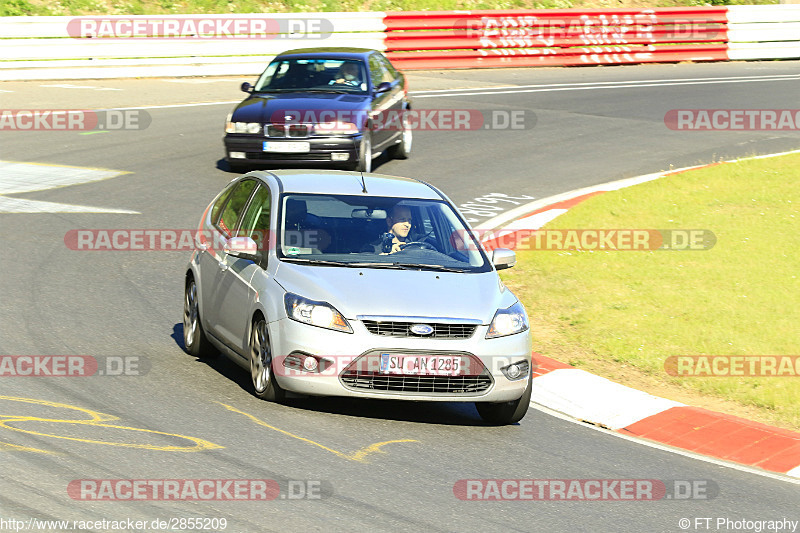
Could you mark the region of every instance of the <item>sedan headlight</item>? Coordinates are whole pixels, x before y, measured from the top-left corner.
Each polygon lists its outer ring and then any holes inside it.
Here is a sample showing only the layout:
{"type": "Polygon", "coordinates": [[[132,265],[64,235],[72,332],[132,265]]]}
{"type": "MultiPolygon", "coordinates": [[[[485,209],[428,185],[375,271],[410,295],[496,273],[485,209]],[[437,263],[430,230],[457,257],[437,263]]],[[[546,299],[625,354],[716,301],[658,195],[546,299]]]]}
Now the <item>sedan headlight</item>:
{"type": "Polygon", "coordinates": [[[238,133],[257,134],[261,132],[261,124],[256,122],[252,122],[248,123],[244,122],[233,122],[229,120],[226,123],[226,127],[225,129],[226,133],[238,133]]]}
{"type": "Polygon", "coordinates": [[[486,339],[511,335],[526,331],[529,327],[527,317],[521,302],[517,302],[507,309],[501,309],[497,311],[491,323],[488,331],[486,335],[486,339]]]}
{"type": "Polygon", "coordinates": [[[338,121],[334,122],[328,122],[315,124],[313,132],[317,135],[355,134],[359,133],[358,127],[353,122],[347,122],[338,121]]]}
{"type": "Polygon", "coordinates": [[[286,293],[284,300],[287,314],[289,318],[307,324],[315,326],[350,333],[354,332],[344,317],[332,306],[325,302],[313,301],[292,293],[286,293]]]}

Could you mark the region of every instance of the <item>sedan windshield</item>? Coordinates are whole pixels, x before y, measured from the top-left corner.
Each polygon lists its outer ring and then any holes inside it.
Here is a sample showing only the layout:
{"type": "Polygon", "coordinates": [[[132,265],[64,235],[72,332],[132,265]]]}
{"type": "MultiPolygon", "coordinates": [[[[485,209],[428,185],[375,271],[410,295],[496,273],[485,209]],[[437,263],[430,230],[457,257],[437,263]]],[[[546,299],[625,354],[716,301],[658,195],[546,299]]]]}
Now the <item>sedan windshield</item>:
{"type": "Polygon", "coordinates": [[[283,261],[328,266],[425,270],[449,272],[486,272],[491,270],[491,266],[480,246],[452,207],[444,201],[395,198],[330,195],[287,194],[282,197],[281,207],[278,254],[283,261]]]}
{"type": "Polygon", "coordinates": [[[255,92],[289,92],[312,91],[364,94],[367,92],[367,79],[363,62],[356,60],[312,59],[293,58],[295,59],[277,59],[270,64],[260,77],[255,86],[255,92]]]}

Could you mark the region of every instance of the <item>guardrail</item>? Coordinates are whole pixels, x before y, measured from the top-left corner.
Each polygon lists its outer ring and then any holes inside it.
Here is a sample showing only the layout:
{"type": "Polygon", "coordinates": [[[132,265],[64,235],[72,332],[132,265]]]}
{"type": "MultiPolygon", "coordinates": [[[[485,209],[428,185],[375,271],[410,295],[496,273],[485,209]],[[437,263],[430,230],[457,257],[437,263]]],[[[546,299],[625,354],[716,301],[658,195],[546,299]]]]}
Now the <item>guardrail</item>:
{"type": "Polygon", "coordinates": [[[387,30],[386,44],[389,58],[400,68],[452,68],[589,65],[681,61],[718,61],[727,59],[727,10],[723,8],[668,8],[644,10],[573,10],[441,12],[388,13],[385,19],[387,30]]]}
{"type": "Polygon", "coordinates": [[[293,48],[328,46],[362,47],[383,50],[399,68],[410,70],[489,67],[560,66],[662,62],[800,58],[800,5],[582,10],[504,10],[500,11],[206,15],[74,17],[1,17],[0,27],[0,80],[38,80],[133,77],[225,75],[255,75],[278,53],[293,48]]]}
{"type": "Polygon", "coordinates": [[[37,80],[135,77],[233,75],[257,75],[275,55],[288,49],[322,46],[340,46],[384,49],[384,13],[290,13],[286,14],[129,16],[72,17],[0,17],[0,80],[37,80]]]}
{"type": "Polygon", "coordinates": [[[784,4],[786,5],[752,6],[732,6],[728,8],[729,44],[729,60],[786,59],[800,58],[800,5],[784,4]]]}

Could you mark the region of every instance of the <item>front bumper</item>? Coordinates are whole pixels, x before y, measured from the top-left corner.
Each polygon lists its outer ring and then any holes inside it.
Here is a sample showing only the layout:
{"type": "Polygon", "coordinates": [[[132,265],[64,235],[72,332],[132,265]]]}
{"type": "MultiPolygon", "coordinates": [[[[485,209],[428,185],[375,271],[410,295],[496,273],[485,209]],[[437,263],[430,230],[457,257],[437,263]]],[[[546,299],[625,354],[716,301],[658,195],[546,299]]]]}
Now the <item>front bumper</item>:
{"type": "Polygon", "coordinates": [[[261,136],[238,134],[226,134],[223,139],[225,147],[225,160],[231,163],[279,163],[317,163],[344,164],[353,163],[358,160],[357,148],[361,145],[362,135],[319,137],[289,138],[272,139],[261,136]],[[294,153],[274,152],[264,152],[264,141],[273,143],[294,142],[308,142],[311,149],[307,152],[294,153]],[[347,154],[347,160],[333,160],[333,154],[347,154]],[[245,157],[231,157],[232,152],[238,152],[245,157]]]}
{"type": "Polygon", "coordinates": [[[293,392],[310,395],[357,397],[362,398],[429,401],[500,402],[516,400],[522,395],[529,383],[528,375],[514,380],[508,379],[501,369],[512,363],[524,361],[531,365],[531,342],[529,331],[515,335],[493,339],[484,339],[488,326],[478,326],[473,336],[467,339],[400,338],[371,334],[359,320],[349,320],[354,334],[342,333],[308,325],[286,318],[269,323],[276,378],[282,387],[293,392]],[[400,392],[389,390],[373,390],[346,385],[341,375],[352,362],[363,356],[374,357],[381,352],[390,352],[394,354],[457,354],[478,364],[471,364],[472,374],[480,371],[491,383],[479,391],[469,387],[450,387],[450,392],[400,392]],[[300,371],[296,365],[285,366],[294,361],[299,353],[314,355],[329,361],[329,367],[322,373],[300,371]]]}

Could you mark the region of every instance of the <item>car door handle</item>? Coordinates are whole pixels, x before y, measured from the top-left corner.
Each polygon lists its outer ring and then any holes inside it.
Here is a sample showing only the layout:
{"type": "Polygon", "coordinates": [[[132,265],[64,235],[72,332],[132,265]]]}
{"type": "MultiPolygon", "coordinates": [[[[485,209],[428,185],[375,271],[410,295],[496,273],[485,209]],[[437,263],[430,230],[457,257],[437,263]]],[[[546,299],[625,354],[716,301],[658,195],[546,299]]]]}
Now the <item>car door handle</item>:
{"type": "Polygon", "coordinates": [[[225,272],[228,268],[228,265],[223,261],[218,261],[218,265],[221,271],[225,272]]]}

